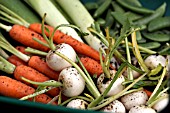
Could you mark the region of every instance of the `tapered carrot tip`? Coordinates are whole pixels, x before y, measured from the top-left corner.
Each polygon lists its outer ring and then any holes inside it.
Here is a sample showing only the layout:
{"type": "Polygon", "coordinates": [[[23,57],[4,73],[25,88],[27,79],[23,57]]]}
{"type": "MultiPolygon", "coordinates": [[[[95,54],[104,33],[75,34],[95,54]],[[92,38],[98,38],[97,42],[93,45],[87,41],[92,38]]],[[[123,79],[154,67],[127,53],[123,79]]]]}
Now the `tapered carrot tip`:
{"type": "Polygon", "coordinates": [[[89,57],[81,57],[80,60],[86,69],[89,73],[91,75],[95,75],[96,73],[97,77],[102,73],[103,73],[102,66],[101,67],[100,63],[93,59],[89,57]]]}

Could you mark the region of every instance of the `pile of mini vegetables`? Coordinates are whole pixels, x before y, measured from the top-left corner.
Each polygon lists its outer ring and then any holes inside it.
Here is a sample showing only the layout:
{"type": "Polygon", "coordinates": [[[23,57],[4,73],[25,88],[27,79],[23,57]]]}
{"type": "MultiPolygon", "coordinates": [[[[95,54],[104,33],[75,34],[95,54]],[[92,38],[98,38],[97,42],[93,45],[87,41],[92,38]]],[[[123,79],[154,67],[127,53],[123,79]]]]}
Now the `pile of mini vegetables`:
{"type": "Polygon", "coordinates": [[[170,71],[170,47],[169,43],[170,39],[170,32],[168,29],[170,26],[170,18],[164,15],[166,8],[166,3],[163,3],[161,6],[154,10],[144,8],[140,2],[136,0],[99,0],[96,2],[89,2],[83,5],[88,10],[95,20],[93,24],[87,28],[94,36],[98,37],[103,44],[103,46],[96,50],[85,42],[77,40],[74,37],[60,31],[60,28],[72,28],[76,30],[77,34],[82,38],[89,35],[76,25],[70,20],[70,24],[61,24],[55,27],[46,23],[45,20],[48,14],[44,13],[41,22],[37,22],[29,23],[1,4],[1,18],[5,23],[0,23],[0,27],[2,31],[0,35],[0,69],[3,73],[0,77],[0,94],[4,96],[15,98],[23,101],[26,100],[48,104],[63,106],[76,109],[118,113],[145,113],[149,112],[154,113],[159,112],[165,108],[168,104],[169,98],[169,84],[168,86],[170,71]],[[10,18],[12,14],[16,18],[11,21],[7,21],[6,17],[10,18]],[[6,15],[3,11],[10,13],[11,15],[6,15]],[[10,40],[14,41],[12,44],[10,40]]]}

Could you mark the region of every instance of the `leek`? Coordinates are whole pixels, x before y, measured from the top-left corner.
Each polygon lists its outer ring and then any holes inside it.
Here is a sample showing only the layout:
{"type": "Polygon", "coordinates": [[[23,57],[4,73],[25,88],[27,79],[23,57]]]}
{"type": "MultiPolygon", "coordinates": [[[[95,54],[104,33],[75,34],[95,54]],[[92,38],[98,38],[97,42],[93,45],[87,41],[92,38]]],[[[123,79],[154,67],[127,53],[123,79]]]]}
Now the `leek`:
{"type": "Polygon", "coordinates": [[[81,2],[80,0],[56,0],[56,1],[63,9],[72,20],[74,23],[76,25],[84,32],[88,33],[89,35],[83,37],[88,44],[89,45],[96,50],[99,51],[99,48],[103,47],[102,46],[102,42],[94,35],[90,32],[87,28],[91,27],[94,23],[95,22],[94,18],[93,18],[85,7],[81,2]]]}
{"type": "Polygon", "coordinates": [[[41,23],[41,19],[40,16],[39,16],[29,8],[27,4],[26,4],[21,0],[0,0],[0,5],[1,3],[0,10],[2,10],[1,7],[2,6],[3,6],[12,11],[19,16],[29,23],[34,23],[36,22],[41,23]]]}
{"type": "MultiPolygon", "coordinates": [[[[62,24],[70,24],[59,10],[52,2],[51,0],[25,0],[25,2],[29,5],[39,14],[42,19],[45,13],[47,14],[45,20],[46,23],[51,26],[56,27],[62,24]]],[[[83,41],[78,34],[73,28],[69,27],[60,27],[59,30],[64,33],[71,36],[76,39],[82,42],[83,42],[83,41]]]]}

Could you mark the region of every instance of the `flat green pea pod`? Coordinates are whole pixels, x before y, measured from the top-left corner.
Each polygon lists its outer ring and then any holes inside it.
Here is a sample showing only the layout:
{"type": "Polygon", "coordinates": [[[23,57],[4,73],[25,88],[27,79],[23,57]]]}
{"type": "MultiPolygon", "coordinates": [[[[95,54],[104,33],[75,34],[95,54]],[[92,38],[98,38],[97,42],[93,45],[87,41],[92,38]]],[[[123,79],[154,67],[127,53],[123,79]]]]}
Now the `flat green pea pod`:
{"type": "Polygon", "coordinates": [[[112,10],[110,8],[109,10],[108,8],[107,13],[105,18],[106,22],[104,25],[104,28],[108,27],[111,28],[114,22],[114,19],[112,15],[111,14],[112,10]]]}
{"type": "Polygon", "coordinates": [[[124,7],[134,12],[135,12],[143,14],[149,14],[154,13],[154,10],[153,10],[143,7],[140,6],[140,7],[136,5],[132,4],[134,2],[129,2],[129,0],[116,0],[116,2],[117,2],[124,7]]]}
{"type": "Polygon", "coordinates": [[[141,40],[137,40],[138,45],[139,44],[142,43],[146,43],[147,40],[146,39],[142,37],[141,40]]]}
{"type": "Polygon", "coordinates": [[[141,43],[137,45],[144,47],[148,49],[155,49],[160,47],[162,45],[158,42],[149,42],[145,43],[141,43]]]}
{"type": "Polygon", "coordinates": [[[125,11],[117,2],[113,1],[111,2],[113,3],[111,3],[114,11],[121,12],[121,13],[125,13],[125,11]]]}
{"type": "Polygon", "coordinates": [[[139,20],[132,22],[136,25],[143,25],[147,24],[151,21],[159,17],[162,17],[164,14],[166,10],[166,7],[167,5],[165,1],[161,6],[157,8],[153,14],[149,15],[146,16],[140,19],[137,19],[139,20]]]}
{"type": "Polygon", "coordinates": [[[143,16],[136,13],[134,13],[129,11],[124,14],[128,17],[129,17],[130,20],[135,21],[142,18],[143,16]]]}
{"type": "Polygon", "coordinates": [[[167,17],[163,17],[157,18],[151,21],[148,25],[148,31],[152,32],[158,30],[165,28],[170,27],[170,16],[165,16],[167,17]]]}
{"type": "Polygon", "coordinates": [[[108,10],[109,5],[110,5],[112,0],[105,0],[96,10],[94,13],[93,17],[96,18],[103,14],[103,13],[107,8],[108,10]]]}
{"type": "Polygon", "coordinates": [[[88,2],[83,5],[87,8],[86,9],[90,11],[91,10],[96,9],[100,6],[95,2],[88,2]]]}
{"type": "Polygon", "coordinates": [[[145,38],[153,41],[162,42],[166,42],[170,41],[170,35],[168,34],[158,32],[160,33],[156,32],[154,32],[150,33],[142,32],[142,34],[145,38]]]}
{"type": "Polygon", "coordinates": [[[128,1],[131,5],[135,6],[142,7],[142,5],[139,0],[125,0],[128,1]]]}
{"type": "Polygon", "coordinates": [[[124,23],[124,21],[125,23],[128,17],[122,12],[117,11],[113,11],[112,13],[111,11],[111,14],[117,22],[121,24],[122,26],[124,23]]]}

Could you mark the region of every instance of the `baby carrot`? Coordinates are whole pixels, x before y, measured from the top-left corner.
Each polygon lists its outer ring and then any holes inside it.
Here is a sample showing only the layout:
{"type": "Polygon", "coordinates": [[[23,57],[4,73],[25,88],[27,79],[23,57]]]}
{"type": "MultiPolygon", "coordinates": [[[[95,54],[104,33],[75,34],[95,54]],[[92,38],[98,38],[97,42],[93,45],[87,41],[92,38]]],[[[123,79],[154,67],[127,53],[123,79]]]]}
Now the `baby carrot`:
{"type": "MultiPolygon", "coordinates": [[[[16,67],[13,74],[14,74],[15,79],[21,81],[26,84],[31,85],[31,84],[22,80],[21,77],[27,78],[28,79],[32,81],[39,82],[44,82],[49,80],[51,79],[38,71],[28,66],[22,65],[18,65],[20,66],[16,66],[16,67]]],[[[52,96],[57,96],[59,93],[59,88],[56,87],[56,88],[49,90],[50,91],[46,92],[52,96]]],[[[33,87],[37,88],[37,85],[33,85],[33,87]]]]}
{"type": "Polygon", "coordinates": [[[23,60],[18,57],[14,55],[10,55],[7,59],[8,61],[16,66],[21,65],[27,65],[27,63],[23,61],[23,60]]]}
{"type": "Polygon", "coordinates": [[[41,44],[33,39],[34,38],[39,40],[45,44],[47,44],[47,43],[43,37],[41,35],[22,25],[15,24],[12,26],[7,26],[1,23],[0,24],[0,28],[2,28],[6,30],[8,32],[9,32],[10,37],[16,41],[22,44],[27,47],[31,47],[42,51],[46,51],[46,52],[50,50],[51,49],[46,46],[41,44]]]}
{"type": "Polygon", "coordinates": [[[33,68],[41,72],[42,73],[43,73],[49,77],[55,80],[58,80],[59,72],[57,71],[55,71],[50,68],[49,67],[46,62],[45,59],[41,58],[43,57],[37,56],[31,56],[28,62],[28,65],[33,68]]]}
{"type": "MultiPolygon", "coordinates": [[[[74,48],[76,52],[83,55],[88,56],[96,60],[100,60],[99,54],[100,53],[88,45],[73,38],[73,37],[63,33],[59,30],[57,30],[54,35],[53,39],[54,43],[58,43],[56,44],[62,43],[66,43],[70,45],[74,48]]],[[[39,23],[32,23],[34,24],[30,24],[29,29],[30,29],[38,33],[42,33],[41,26],[41,24],[39,23]]],[[[51,26],[47,25],[44,26],[47,28],[48,28],[50,33],[46,32],[44,33],[48,36],[52,35],[51,34],[54,30],[55,29],[51,26]]]]}
{"type": "MultiPolygon", "coordinates": [[[[35,92],[35,89],[21,82],[6,76],[2,75],[0,77],[0,94],[4,96],[15,98],[17,98],[18,99],[33,93],[35,92]]],[[[40,102],[46,104],[52,100],[52,98],[45,94],[39,94],[41,95],[37,95],[35,98],[35,102],[40,102]]],[[[55,102],[52,103],[55,105],[57,105],[57,103],[55,102]]],[[[31,100],[33,99],[28,99],[31,100]]]]}
{"type": "Polygon", "coordinates": [[[103,73],[103,70],[101,65],[100,64],[100,63],[93,59],[89,57],[81,57],[80,60],[90,75],[95,75],[96,73],[97,77],[102,73],[103,73]]]}

